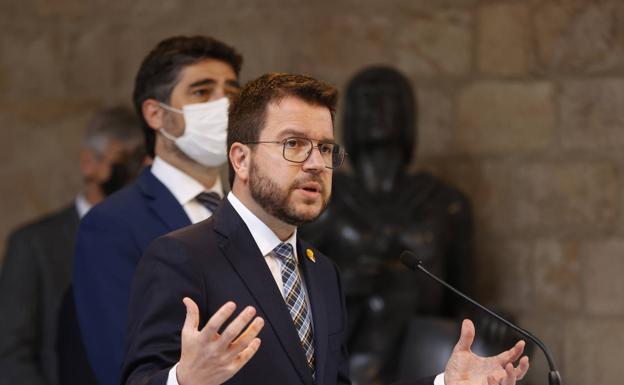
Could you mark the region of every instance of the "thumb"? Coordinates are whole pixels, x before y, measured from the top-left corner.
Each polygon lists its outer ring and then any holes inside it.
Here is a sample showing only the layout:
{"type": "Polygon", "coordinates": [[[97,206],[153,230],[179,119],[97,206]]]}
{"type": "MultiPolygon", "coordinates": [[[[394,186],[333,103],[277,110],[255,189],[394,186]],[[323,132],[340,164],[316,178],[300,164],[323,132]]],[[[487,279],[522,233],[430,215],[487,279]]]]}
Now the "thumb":
{"type": "Polygon", "coordinates": [[[474,340],[475,335],[475,331],[474,324],[468,319],[464,319],[462,323],[461,332],[459,340],[456,345],[454,350],[461,351],[470,351],[471,346],[474,340]]]}
{"type": "Polygon", "coordinates": [[[183,298],[183,302],[186,308],[186,316],[183,327],[182,331],[197,331],[199,324],[199,311],[198,307],[195,302],[191,299],[187,297],[183,298]]]}

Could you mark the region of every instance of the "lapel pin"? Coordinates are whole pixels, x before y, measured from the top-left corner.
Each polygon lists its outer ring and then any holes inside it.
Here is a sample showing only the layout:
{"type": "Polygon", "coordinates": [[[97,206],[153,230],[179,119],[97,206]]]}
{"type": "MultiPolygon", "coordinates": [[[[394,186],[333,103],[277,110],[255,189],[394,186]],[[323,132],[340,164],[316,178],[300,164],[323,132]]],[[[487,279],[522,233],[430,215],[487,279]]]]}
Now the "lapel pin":
{"type": "Polygon", "coordinates": [[[315,262],[316,260],[313,250],[309,249],[306,249],[306,255],[307,257],[310,261],[315,262]]]}

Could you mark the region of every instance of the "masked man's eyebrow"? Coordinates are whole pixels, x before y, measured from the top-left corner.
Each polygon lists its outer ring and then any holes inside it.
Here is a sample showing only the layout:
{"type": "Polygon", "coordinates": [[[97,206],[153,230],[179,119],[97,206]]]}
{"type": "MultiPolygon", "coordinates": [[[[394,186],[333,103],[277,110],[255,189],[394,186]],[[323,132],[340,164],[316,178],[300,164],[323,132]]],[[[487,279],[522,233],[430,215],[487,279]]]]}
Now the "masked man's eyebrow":
{"type": "Polygon", "coordinates": [[[203,79],[201,80],[200,80],[190,84],[189,87],[191,88],[200,86],[205,85],[212,85],[216,84],[216,80],[212,79],[203,79]]]}

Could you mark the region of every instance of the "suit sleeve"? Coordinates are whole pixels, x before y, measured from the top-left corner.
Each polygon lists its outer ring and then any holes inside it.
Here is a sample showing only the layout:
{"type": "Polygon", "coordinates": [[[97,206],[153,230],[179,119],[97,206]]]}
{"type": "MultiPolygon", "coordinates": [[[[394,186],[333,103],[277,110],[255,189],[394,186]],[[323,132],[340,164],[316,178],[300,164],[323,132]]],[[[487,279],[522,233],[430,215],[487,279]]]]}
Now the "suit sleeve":
{"type": "Polygon", "coordinates": [[[10,384],[41,385],[47,384],[42,374],[38,348],[41,341],[40,326],[41,299],[39,293],[40,272],[36,255],[32,248],[32,244],[24,232],[19,231],[10,237],[4,261],[4,265],[0,273],[0,385],[10,384]]]}
{"type": "Polygon", "coordinates": [[[124,348],[123,342],[126,328],[128,299],[132,275],[140,255],[140,248],[132,238],[130,228],[119,215],[101,210],[96,207],[81,221],[77,236],[73,282],[76,311],[87,356],[100,385],[119,385],[124,348]]]}
{"type": "MultiPolygon", "coordinates": [[[[201,269],[194,261],[181,242],[172,238],[162,237],[152,243],[141,260],[135,275],[130,300],[127,342],[127,351],[121,383],[129,385],[148,384],[166,384],[169,370],[180,360],[181,342],[181,330],[183,326],[186,312],[182,299],[187,296],[195,301],[200,309],[205,308],[201,292],[204,285],[201,269]]],[[[205,314],[201,314],[201,324],[205,323],[207,319],[205,314]]]]}

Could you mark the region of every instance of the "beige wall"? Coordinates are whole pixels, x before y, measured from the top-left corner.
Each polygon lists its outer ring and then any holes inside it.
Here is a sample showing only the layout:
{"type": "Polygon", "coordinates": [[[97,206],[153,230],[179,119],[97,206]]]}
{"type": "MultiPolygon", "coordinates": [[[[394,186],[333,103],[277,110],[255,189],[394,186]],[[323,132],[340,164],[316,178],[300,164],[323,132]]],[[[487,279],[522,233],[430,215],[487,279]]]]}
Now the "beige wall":
{"type": "MultiPolygon", "coordinates": [[[[474,202],[480,267],[478,282],[481,298],[520,316],[521,322],[550,344],[567,384],[620,384],[618,360],[624,344],[624,223],[622,185],[624,181],[624,64],[624,1],[581,0],[409,0],[387,1],[364,0],[322,1],[286,0],[158,1],[0,0],[0,197],[0,240],[12,227],[69,201],[79,187],[76,160],[82,129],[90,113],[100,104],[129,103],[134,74],[143,55],[159,40],[173,34],[210,34],[238,47],[246,57],[244,80],[269,71],[304,72],[333,82],[342,88],[354,71],[373,63],[392,63],[410,77],[418,89],[420,134],[419,165],[462,188],[474,202]]],[[[530,379],[533,384],[546,383],[545,362],[537,353],[530,379]]]]}

